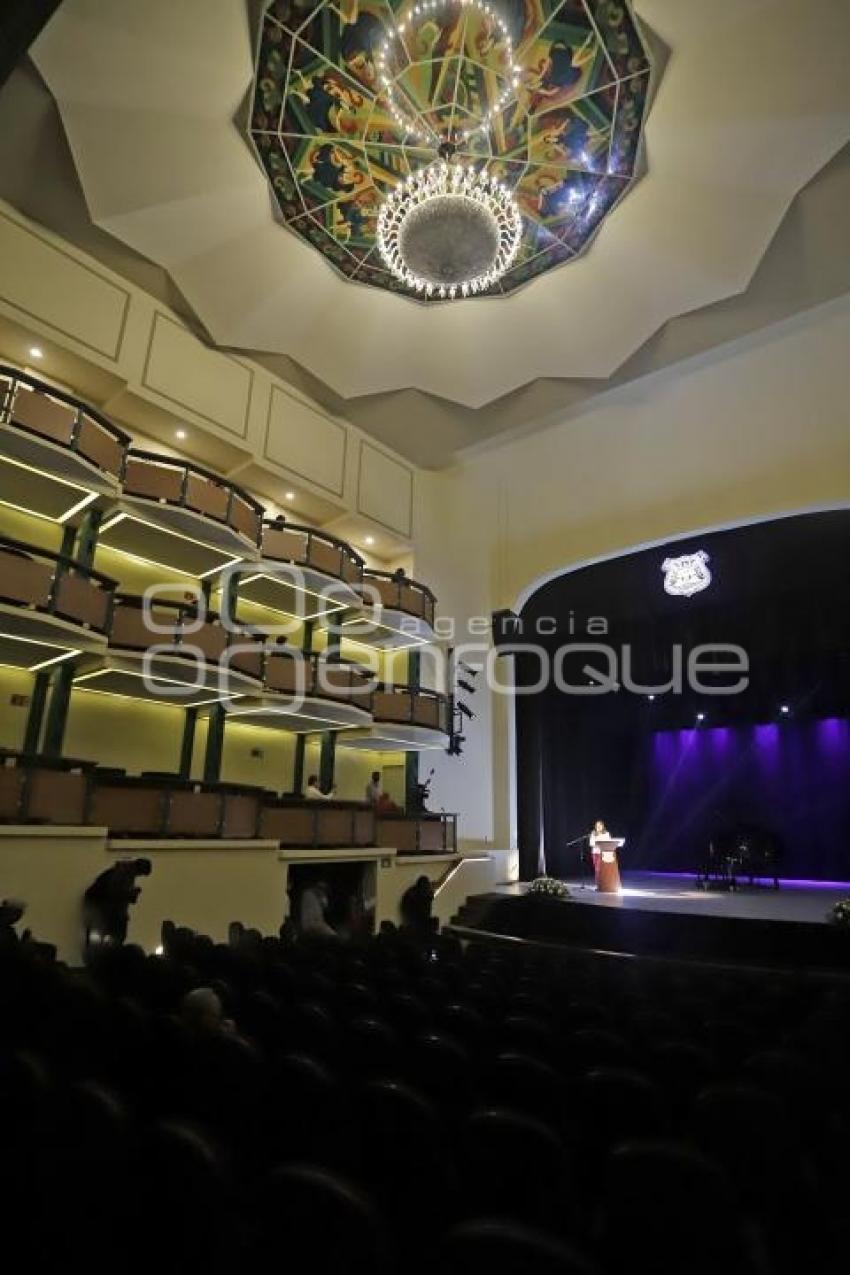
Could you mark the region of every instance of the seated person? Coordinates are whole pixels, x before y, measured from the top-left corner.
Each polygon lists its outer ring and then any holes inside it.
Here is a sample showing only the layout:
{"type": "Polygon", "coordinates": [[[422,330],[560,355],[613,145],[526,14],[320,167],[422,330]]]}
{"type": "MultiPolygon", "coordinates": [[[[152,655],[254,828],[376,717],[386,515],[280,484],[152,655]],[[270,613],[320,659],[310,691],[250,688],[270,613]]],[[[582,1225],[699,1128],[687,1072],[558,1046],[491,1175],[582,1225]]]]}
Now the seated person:
{"type": "Polygon", "coordinates": [[[325,918],[330,900],[328,885],[324,880],[318,880],[302,890],[299,903],[298,927],[302,937],[337,938],[337,933],[325,918]]]}
{"type": "Polygon", "coordinates": [[[326,800],[333,799],[336,790],[333,788],[327,793],[320,788],[317,774],[312,774],[308,778],[305,794],[306,799],[311,800],[326,800]]]}
{"type": "Polygon", "coordinates": [[[383,791],[380,772],[376,770],[371,774],[370,781],[367,783],[365,791],[365,799],[366,803],[373,806],[377,806],[380,798],[383,796],[383,791]]]}

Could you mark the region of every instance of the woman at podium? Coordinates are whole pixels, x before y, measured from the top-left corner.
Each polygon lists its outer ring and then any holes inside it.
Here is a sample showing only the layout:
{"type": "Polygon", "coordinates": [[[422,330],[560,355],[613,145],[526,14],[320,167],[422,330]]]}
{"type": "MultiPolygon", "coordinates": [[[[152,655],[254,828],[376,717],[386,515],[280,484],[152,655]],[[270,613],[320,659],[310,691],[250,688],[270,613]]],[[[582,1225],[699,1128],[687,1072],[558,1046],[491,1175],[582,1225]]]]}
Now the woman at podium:
{"type": "Polygon", "coordinates": [[[617,850],[623,843],[622,839],[613,839],[607,829],[602,819],[596,821],[589,835],[589,841],[597,891],[608,893],[619,893],[621,887],[617,859],[617,850]]]}

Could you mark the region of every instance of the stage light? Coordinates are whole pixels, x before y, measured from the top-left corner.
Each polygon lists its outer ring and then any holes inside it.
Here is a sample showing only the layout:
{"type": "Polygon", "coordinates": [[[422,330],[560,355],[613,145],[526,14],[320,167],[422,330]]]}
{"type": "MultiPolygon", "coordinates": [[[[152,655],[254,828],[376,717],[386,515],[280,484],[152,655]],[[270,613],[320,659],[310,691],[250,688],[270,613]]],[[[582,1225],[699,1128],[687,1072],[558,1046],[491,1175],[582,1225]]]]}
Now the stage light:
{"type": "Polygon", "coordinates": [[[788,704],[783,704],[780,708],[780,712],[784,715],[788,715],[790,712],[790,708],[788,704]]]}
{"type": "Polygon", "coordinates": [[[375,542],[374,536],[370,535],[366,535],[364,538],[364,543],[368,546],[372,546],[375,542]]]}
{"type": "Polygon", "coordinates": [[[292,491],[287,491],[285,494],[285,499],[288,501],[294,501],[295,497],[295,493],[292,491]]]}
{"type": "Polygon", "coordinates": [[[179,428],[175,430],[175,438],[180,441],[185,440],[187,436],[187,432],[184,428],[179,428]]]}
{"type": "Polygon", "coordinates": [[[654,701],[656,699],[656,695],[654,693],[650,693],[648,696],[648,700],[650,701],[654,701]]]}
{"type": "Polygon", "coordinates": [[[705,713],[699,712],[696,716],[696,721],[702,723],[705,719],[705,713]]]}
{"type": "Polygon", "coordinates": [[[34,359],[39,360],[44,357],[43,351],[40,347],[34,346],[29,348],[29,356],[34,359]]]}

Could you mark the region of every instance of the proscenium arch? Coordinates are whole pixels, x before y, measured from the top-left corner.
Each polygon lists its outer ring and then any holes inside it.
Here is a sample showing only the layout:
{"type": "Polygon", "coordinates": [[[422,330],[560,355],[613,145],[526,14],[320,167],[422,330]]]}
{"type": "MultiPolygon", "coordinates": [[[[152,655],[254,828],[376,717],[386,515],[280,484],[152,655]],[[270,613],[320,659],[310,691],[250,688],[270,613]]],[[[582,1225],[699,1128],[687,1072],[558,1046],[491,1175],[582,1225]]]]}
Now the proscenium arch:
{"type": "MultiPolygon", "coordinates": [[[[556,580],[584,569],[642,553],[647,550],[668,548],[694,541],[701,537],[757,525],[782,521],[814,514],[850,511],[850,495],[845,499],[768,511],[741,518],[700,525],[692,529],[671,531],[668,535],[653,538],[580,559],[552,569],[537,576],[517,594],[511,609],[518,615],[541,589],[556,580]]],[[[518,758],[515,698],[511,695],[507,700],[507,753],[509,846],[515,852],[518,847],[518,758]]],[[[541,829],[541,854],[543,849],[541,829]]]]}

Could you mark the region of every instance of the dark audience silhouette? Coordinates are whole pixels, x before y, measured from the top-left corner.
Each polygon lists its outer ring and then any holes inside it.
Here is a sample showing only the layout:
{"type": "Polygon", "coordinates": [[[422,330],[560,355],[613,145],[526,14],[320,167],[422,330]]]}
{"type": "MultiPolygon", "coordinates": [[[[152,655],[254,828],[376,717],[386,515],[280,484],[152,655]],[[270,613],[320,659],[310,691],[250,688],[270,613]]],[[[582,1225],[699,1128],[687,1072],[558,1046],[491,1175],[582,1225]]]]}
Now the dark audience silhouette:
{"type": "Polygon", "coordinates": [[[99,946],[84,969],[67,969],[44,945],[16,940],[9,925],[0,953],[0,1114],[3,1136],[0,1183],[5,1255],[37,1271],[75,1258],[147,1272],[289,1269],[306,1263],[312,1272],[485,1272],[489,1275],[636,1271],[776,1275],[836,1269],[847,1246],[847,1047],[850,1036],[850,991],[844,979],[681,964],[477,941],[464,948],[453,935],[382,926],[379,936],[358,943],[322,945],[270,938],[234,924],[227,945],[167,923],[159,957],[128,944],[99,946]]]}

